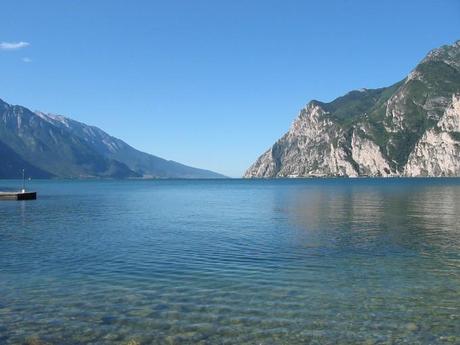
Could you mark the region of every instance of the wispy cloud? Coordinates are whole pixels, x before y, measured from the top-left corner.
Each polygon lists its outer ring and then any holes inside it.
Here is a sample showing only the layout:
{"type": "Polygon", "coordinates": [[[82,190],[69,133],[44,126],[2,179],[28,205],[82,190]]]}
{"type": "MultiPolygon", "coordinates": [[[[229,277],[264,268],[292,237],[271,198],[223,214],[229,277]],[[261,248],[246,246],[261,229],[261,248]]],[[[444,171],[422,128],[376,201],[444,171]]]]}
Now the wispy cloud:
{"type": "Polygon", "coordinates": [[[24,63],[28,63],[32,62],[32,59],[28,57],[24,57],[21,59],[24,63]]]}
{"type": "Polygon", "coordinates": [[[0,42],[0,50],[7,50],[5,51],[12,50],[18,50],[26,47],[30,45],[30,43],[21,41],[19,42],[0,42]]]}

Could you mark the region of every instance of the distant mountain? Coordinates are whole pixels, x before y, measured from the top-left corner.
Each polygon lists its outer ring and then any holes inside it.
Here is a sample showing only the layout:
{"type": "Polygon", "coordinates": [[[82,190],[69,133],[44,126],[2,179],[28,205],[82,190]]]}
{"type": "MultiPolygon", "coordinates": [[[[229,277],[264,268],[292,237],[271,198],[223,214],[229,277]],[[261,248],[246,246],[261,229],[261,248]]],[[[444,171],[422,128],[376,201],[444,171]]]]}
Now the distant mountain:
{"type": "Polygon", "coordinates": [[[22,168],[27,169],[28,176],[39,178],[55,177],[60,178],[174,178],[221,178],[225,176],[210,171],[194,168],[172,161],[167,160],[136,150],[121,140],[113,137],[96,127],[90,126],[70,119],[63,116],[31,111],[25,107],[7,104],[0,99],[0,152],[1,156],[0,173],[0,178],[8,178],[19,177],[22,168]]]}
{"type": "Polygon", "coordinates": [[[441,47],[430,52],[405,79],[389,87],[377,89],[365,89],[353,91],[328,103],[313,100],[302,110],[288,132],[257,160],[245,173],[244,177],[297,177],[320,176],[460,176],[460,40],[454,44],[441,47]]]}

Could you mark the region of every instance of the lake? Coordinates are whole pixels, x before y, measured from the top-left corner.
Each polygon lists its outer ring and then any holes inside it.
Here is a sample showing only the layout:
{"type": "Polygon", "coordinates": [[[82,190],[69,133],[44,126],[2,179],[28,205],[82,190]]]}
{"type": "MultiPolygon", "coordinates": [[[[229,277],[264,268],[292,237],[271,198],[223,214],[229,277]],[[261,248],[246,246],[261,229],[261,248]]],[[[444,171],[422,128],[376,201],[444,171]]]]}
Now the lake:
{"type": "MultiPolygon", "coordinates": [[[[37,201],[0,201],[0,344],[338,344],[460,344],[460,179],[315,179],[293,180],[237,180],[70,181],[30,181],[29,187],[39,192],[37,201]]],[[[14,188],[21,182],[1,180],[0,189],[14,188]]]]}

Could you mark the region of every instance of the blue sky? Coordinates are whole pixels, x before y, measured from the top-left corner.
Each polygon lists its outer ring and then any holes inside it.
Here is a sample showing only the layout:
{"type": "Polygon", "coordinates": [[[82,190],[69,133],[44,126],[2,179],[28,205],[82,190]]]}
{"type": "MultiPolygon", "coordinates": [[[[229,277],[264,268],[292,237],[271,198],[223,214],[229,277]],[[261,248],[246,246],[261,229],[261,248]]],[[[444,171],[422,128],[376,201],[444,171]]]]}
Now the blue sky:
{"type": "Polygon", "coordinates": [[[62,114],[99,127],[146,152],[194,166],[210,169],[235,177],[240,176],[253,161],[287,130],[301,108],[311,99],[329,101],[353,89],[387,86],[403,78],[429,50],[460,39],[460,0],[430,1],[271,1],[209,0],[127,1],[106,0],[90,1],[40,1],[4,0],[1,6],[0,39],[0,98],[10,103],[24,105],[32,109],[62,114]]]}

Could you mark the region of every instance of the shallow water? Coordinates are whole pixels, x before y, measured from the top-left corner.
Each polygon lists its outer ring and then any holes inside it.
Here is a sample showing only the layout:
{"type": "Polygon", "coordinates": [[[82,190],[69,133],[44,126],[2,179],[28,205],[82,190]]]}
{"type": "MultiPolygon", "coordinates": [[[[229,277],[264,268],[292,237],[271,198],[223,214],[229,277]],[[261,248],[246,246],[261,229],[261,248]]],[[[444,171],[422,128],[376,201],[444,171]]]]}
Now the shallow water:
{"type": "MultiPolygon", "coordinates": [[[[0,201],[0,345],[40,342],[51,344],[400,344],[460,344],[460,179],[404,179],[378,180],[360,179],[263,180],[263,181],[231,180],[195,181],[173,180],[151,181],[31,181],[31,187],[39,192],[39,200],[22,202],[0,201]]],[[[13,188],[19,181],[0,181],[0,189],[13,188]]]]}

